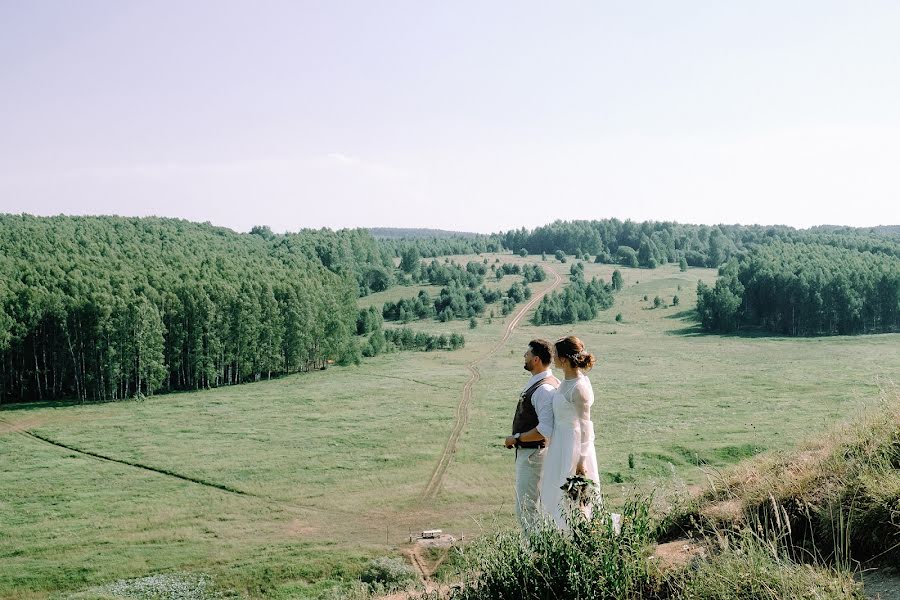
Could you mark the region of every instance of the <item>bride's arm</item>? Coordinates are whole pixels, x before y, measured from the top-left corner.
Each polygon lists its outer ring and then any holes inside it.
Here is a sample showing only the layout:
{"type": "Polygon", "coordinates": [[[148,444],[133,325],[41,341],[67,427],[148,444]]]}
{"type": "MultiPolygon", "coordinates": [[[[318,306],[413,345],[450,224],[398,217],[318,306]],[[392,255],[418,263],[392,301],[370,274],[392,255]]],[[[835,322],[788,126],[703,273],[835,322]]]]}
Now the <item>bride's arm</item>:
{"type": "Polygon", "coordinates": [[[585,464],[585,459],[590,453],[594,445],[595,440],[594,429],[590,414],[590,406],[592,402],[592,391],[588,388],[586,391],[582,385],[578,385],[572,392],[572,397],[579,420],[580,440],[575,440],[579,448],[579,459],[576,468],[576,474],[583,475],[586,473],[585,464]]]}

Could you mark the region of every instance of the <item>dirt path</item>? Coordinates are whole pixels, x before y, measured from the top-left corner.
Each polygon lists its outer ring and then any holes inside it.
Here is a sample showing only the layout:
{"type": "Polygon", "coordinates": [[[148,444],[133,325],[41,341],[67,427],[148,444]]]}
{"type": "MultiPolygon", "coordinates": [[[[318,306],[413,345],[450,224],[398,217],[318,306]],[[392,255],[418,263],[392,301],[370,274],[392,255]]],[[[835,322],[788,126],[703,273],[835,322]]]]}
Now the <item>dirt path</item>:
{"type": "Polygon", "coordinates": [[[468,422],[473,386],[480,380],[481,374],[478,365],[501,349],[509,339],[515,329],[524,317],[545,295],[559,287],[562,282],[562,278],[554,269],[547,267],[554,279],[553,284],[542,292],[534,296],[518,311],[507,325],[503,336],[491,350],[481,357],[476,359],[467,365],[471,374],[464,387],[461,399],[455,410],[453,427],[435,468],[420,498],[423,503],[434,499],[438,496],[461,434],[468,422]]]}

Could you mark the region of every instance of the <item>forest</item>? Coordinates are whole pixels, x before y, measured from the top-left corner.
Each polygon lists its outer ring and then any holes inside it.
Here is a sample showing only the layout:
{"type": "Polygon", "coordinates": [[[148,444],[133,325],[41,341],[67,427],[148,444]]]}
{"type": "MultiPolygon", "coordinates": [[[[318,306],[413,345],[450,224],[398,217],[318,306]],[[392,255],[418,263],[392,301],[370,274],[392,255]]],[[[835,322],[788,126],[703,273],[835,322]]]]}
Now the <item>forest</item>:
{"type": "Polygon", "coordinates": [[[596,221],[557,221],[530,231],[524,228],[499,234],[506,248],[515,251],[522,249],[531,254],[553,254],[558,251],[581,258],[585,255],[595,256],[595,262],[652,268],[667,263],[679,263],[683,258],[687,266],[718,267],[730,259],[747,253],[751,248],[776,242],[813,243],[900,258],[900,237],[889,227],[874,228],[820,227],[807,230],[800,230],[785,226],[735,225],[697,225],[650,221],[638,222],[609,219],[596,221]]]}
{"type": "MultiPolygon", "coordinates": [[[[522,229],[488,235],[425,231],[411,237],[376,239],[368,230],[308,230],[280,235],[261,225],[246,233],[177,219],[0,215],[0,403],[52,399],[107,400],[228,385],[359,360],[360,356],[409,347],[430,349],[455,347],[447,340],[409,344],[384,339],[380,321],[437,318],[444,321],[481,314],[485,305],[502,300],[502,315],[531,294],[526,283],[545,279],[543,268],[471,261],[464,266],[438,256],[504,251],[577,259],[651,269],[666,263],[721,267],[716,285],[698,287],[698,317],[707,332],[757,328],[788,335],[861,334],[900,331],[900,238],[895,227],[864,229],[825,227],[802,230],[781,226],[704,225],[616,220],[556,222],[532,230],[522,229]],[[386,307],[360,327],[355,298],[397,286],[423,283],[445,286],[436,299],[421,295],[386,307]],[[503,292],[486,290],[481,284],[489,276],[522,275],[524,281],[503,292]]],[[[563,291],[543,298],[532,319],[533,324],[568,323],[591,318],[610,304],[617,282],[585,281],[574,264],[571,284],[563,291]]]]}
{"type": "Polygon", "coordinates": [[[248,234],[175,219],[102,217],[41,217],[1,215],[0,228],[0,402],[55,399],[112,400],[164,391],[196,389],[243,382],[326,366],[328,360],[349,362],[358,359],[355,301],[370,270],[391,268],[392,258],[365,230],[311,231],[276,236],[263,226],[248,234]]]}
{"type": "Polygon", "coordinates": [[[698,281],[697,311],[703,327],[709,331],[729,332],[744,328],[758,328],[775,333],[796,336],[866,334],[900,331],[900,259],[889,255],[812,243],[793,243],[777,242],[755,248],[747,255],[731,261],[720,269],[720,277],[712,287],[698,281]]]}

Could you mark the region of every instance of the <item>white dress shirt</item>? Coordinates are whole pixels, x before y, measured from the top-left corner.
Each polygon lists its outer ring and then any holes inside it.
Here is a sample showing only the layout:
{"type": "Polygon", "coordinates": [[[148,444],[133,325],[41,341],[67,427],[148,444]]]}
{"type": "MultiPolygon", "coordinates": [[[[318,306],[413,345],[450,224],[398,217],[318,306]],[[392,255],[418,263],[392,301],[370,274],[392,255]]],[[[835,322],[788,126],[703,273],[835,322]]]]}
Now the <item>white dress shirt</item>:
{"type": "MultiPolygon", "coordinates": [[[[552,401],[555,388],[546,382],[536,390],[532,396],[531,400],[538,418],[538,424],[536,428],[539,433],[549,440],[553,432],[554,423],[552,401]]],[[[540,380],[554,375],[549,368],[547,370],[533,375],[523,389],[523,393],[540,380]]]]}

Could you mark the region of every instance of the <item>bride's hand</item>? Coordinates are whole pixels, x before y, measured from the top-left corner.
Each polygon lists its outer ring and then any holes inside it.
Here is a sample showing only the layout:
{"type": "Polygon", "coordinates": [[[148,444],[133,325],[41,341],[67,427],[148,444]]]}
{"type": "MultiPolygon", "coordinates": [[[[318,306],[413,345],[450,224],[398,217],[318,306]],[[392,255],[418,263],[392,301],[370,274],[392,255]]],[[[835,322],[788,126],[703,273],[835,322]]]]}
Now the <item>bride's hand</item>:
{"type": "Polygon", "coordinates": [[[581,476],[585,476],[586,474],[586,469],[583,460],[579,460],[576,467],[575,474],[581,476]]]}

